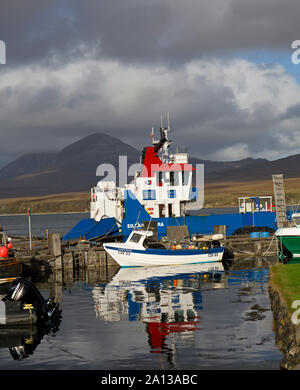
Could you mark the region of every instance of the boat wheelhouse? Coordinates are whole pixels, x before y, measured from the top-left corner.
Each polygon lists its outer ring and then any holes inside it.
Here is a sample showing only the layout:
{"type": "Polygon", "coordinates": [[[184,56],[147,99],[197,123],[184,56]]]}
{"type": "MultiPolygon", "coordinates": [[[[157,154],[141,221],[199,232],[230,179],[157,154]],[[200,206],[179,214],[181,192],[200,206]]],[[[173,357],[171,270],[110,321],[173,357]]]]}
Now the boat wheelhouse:
{"type": "MultiPolygon", "coordinates": [[[[140,164],[140,169],[136,173],[133,181],[123,187],[117,187],[114,182],[99,181],[96,187],[92,188],[91,193],[91,208],[90,217],[99,222],[103,216],[116,218],[117,221],[122,221],[125,213],[124,206],[124,199],[130,192],[138,200],[152,218],[171,217],[183,217],[185,214],[185,205],[197,199],[197,189],[192,187],[192,174],[195,169],[188,161],[188,152],[184,149],[177,149],[176,153],[169,153],[169,148],[171,144],[168,135],[170,128],[160,128],[160,140],[152,140],[152,146],[145,147],[142,152],[140,164]]],[[[151,135],[154,137],[153,129],[151,135]]]]}

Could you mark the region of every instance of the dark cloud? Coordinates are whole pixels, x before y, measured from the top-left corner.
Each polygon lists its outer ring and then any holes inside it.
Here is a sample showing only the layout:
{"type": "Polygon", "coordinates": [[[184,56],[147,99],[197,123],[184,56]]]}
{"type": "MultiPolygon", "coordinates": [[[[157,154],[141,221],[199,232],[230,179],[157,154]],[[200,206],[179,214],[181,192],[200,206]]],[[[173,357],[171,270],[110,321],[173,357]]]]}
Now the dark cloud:
{"type": "MultiPolygon", "coordinates": [[[[97,131],[104,132],[116,136],[138,148],[150,141],[149,134],[152,127],[159,128],[161,115],[169,111],[171,118],[171,126],[175,129],[171,136],[176,145],[187,145],[191,154],[201,158],[233,159],[250,155],[264,154],[266,150],[282,150],[282,138],[278,137],[277,130],[286,135],[290,129],[282,115],[292,109],[295,100],[300,98],[300,89],[295,80],[291,80],[284,70],[257,66],[245,61],[234,61],[224,64],[221,60],[196,62],[176,69],[166,67],[130,67],[113,62],[80,60],[75,63],[51,69],[42,66],[11,69],[0,82],[0,95],[4,97],[0,105],[1,126],[7,135],[0,148],[2,155],[10,156],[38,150],[58,150],[74,140],[97,131]],[[292,82],[290,88],[287,82],[292,82]],[[17,143],[12,140],[22,140],[17,143]]],[[[291,146],[286,145],[287,150],[291,150],[291,146]]]]}
{"type": "Polygon", "coordinates": [[[157,62],[178,64],[209,55],[232,55],[235,51],[248,50],[282,50],[289,52],[292,41],[298,38],[298,17],[300,10],[299,0],[215,0],[207,2],[196,0],[115,0],[111,1],[103,0],[29,0],[22,2],[12,0],[1,5],[0,22],[0,37],[7,42],[9,60],[11,64],[41,61],[49,62],[74,60],[80,56],[91,55],[97,58],[108,58],[120,61],[147,63],[151,64],[157,62]]]}
{"type": "Polygon", "coordinates": [[[299,0],[215,0],[207,2],[196,0],[28,0],[24,2],[12,0],[0,5],[0,38],[7,43],[7,65],[0,67],[0,130],[4,136],[0,148],[2,161],[8,160],[26,152],[42,150],[58,150],[81,137],[99,131],[116,136],[138,148],[143,146],[152,126],[159,128],[161,115],[169,110],[171,117],[171,124],[175,129],[172,138],[178,144],[186,144],[194,156],[202,158],[234,159],[248,156],[275,157],[283,153],[292,153],[300,147],[297,143],[300,93],[298,84],[282,68],[235,60],[238,52],[265,50],[284,51],[289,57],[291,41],[298,39],[299,0]]]}

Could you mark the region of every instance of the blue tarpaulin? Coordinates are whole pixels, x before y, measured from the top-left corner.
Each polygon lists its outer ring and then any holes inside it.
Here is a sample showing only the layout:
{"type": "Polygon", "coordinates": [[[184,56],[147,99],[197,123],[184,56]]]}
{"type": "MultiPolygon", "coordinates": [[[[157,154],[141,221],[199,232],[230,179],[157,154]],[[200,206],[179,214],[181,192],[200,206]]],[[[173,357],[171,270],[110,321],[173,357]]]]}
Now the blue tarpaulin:
{"type": "Polygon", "coordinates": [[[100,238],[104,236],[110,237],[112,236],[119,235],[119,227],[116,218],[105,218],[97,222],[93,219],[89,218],[90,219],[84,219],[79,221],[61,240],[68,240],[83,239],[90,240],[100,238]]]}
{"type": "Polygon", "coordinates": [[[253,217],[252,213],[240,214],[236,213],[228,214],[216,214],[197,216],[198,215],[172,218],[172,217],[151,218],[143,206],[130,190],[126,190],[124,195],[125,199],[125,218],[122,222],[122,233],[123,239],[127,238],[135,226],[140,227],[141,222],[152,220],[153,221],[157,221],[157,231],[159,239],[167,235],[167,227],[170,226],[188,225],[189,235],[198,234],[212,234],[214,230],[214,225],[226,225],[226,234],[229,236],[233,234],[236,229],[253,225],[253,218],[256,227],[269,227],[275,230],[277,229],[276,220],[276,212],[255,212],[253,217]]]}

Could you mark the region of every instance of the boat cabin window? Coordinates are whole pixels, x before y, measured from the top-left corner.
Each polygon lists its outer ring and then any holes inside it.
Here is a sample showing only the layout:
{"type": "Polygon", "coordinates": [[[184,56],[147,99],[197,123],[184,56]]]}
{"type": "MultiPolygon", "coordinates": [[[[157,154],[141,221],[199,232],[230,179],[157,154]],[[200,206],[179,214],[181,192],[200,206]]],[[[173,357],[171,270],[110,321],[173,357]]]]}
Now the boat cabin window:
{"type": "Polygon", "coordinates": [[[142,236],[141,234],[134,233],[130,239],[130,242],[138,243],[140,240],[142,236]]]}
{"type": "Polygon", "coordinates": [[[171,171],[169,174],[169,180],[170,186],[179,186],[180,180],[180,173],[182,172],[178,171],[171,171]]]}
{"type": "Polygon", "coordinates": [[[170,186],[174,186],[175,184],[175,174],[172,170],[170,173],[170,186]]]}
{"type": "Polygon", "coordinates": [[[182,184],[184,185],[188,185],[190,183],[191,179],[191,171],[182,171],[182,184]]]}
{"type": "Polygon", "coordinates": [[[163,177],[162,172],[158,172],[158,186],[162,186],[163,182],[162,184],[162,175],[163,177]]]}

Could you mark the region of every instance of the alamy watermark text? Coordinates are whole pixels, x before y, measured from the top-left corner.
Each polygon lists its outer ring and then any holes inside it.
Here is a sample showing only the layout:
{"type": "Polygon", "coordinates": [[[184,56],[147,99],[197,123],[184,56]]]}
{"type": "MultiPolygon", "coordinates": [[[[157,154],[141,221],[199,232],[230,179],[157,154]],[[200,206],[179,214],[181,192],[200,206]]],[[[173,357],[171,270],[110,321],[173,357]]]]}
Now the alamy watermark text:
{"type": "Polygon", "coordinates": [[[6,45],[4,41],[0,40],[0,64],[6,64],[6,45]]]}

